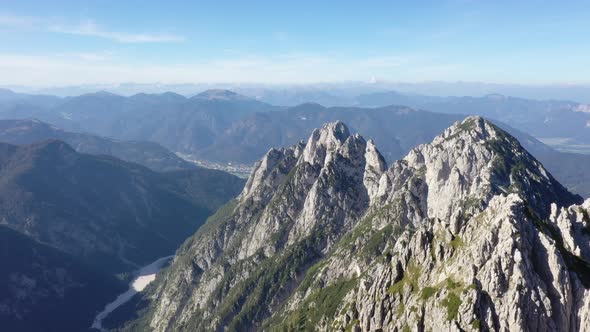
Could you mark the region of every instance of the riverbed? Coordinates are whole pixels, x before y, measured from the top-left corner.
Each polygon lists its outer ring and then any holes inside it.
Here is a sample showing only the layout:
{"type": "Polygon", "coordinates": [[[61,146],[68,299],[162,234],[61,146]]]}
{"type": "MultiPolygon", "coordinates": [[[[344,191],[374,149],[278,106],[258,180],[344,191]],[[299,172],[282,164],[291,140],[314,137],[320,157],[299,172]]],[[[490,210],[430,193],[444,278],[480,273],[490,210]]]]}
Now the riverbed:
{"type": "Polygon", "coordinates": [[[105,306],[104,310],[97,314],[91,328],[97,329],[101,331],[105,331],[102,326],[102,321],[112,312],[119,307],[127,302],[136,294],[144,290],[146,286],[150,284],[155,279],[157,272],[161,270],[165,265],[173,256],[167,256],[158,259],[155,261],[141,268],[135,272],[136,277],[130,282],[128,290],[120,295],[113,301],[109,303],[105,306]]]}

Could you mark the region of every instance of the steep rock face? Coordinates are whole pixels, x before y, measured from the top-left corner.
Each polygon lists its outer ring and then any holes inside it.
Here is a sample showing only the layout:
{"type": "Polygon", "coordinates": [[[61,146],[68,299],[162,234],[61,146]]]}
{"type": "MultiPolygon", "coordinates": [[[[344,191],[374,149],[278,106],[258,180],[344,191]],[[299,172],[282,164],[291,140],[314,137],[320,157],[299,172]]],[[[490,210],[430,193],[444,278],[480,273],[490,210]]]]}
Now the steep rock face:
{"type": "MultiPolygon", "coordinates": [[[[352,273],[345,274],[335,279],[325,275],[336,275],[335,271],[345,271],[344,266],[335,266],[332,260],[317,276],[316,282],[322,282],[331,287],[343,282],[341,278],[353,281],[350,291],[342,296],[342,301],[333,317],[319,319],[314,328],[322,330],[355,327],[368,331],[380,330],[391,331],[408,329],[421,331],[452,330],[450,331],[477,330],[573,331],[580,330],[587,319],[587,291],[581,282],[589,270],[582,266],[582,273],[572,271],[579,268],[572,264],[584,264],[572,260],[572,255],[563,249],[551,233],[545,233],[537,219],[529,214],[526,204],[516,194],[494,196],[486,209],[472,217],[458,233],[449,232],[449,224],[435,218],[413,231],[405,231],[393,242],[386,242],[383,252],[358,274],[352,273]]],[[[292,305],[297,313],[308,304],[301,300],[292,305]]],[[[316,291],[309,291],[308,299],[316,291]]]]}
{"type": "Polygon", "coordinates": [[[291,149],[282,149],[278,150],[274,149],[269,150],[265,156],[259,161],[255,165],[254,169],[245,186],[240,196],[243,200],[248,196],[255,198],[261,198],[272,194],[273,192],[284,179],[284,177],[290,170],[301,154],[305,145],[302,141],[291,149]]]}
{"type": "Polygon", "coordinates": [[[305,325],[320,330],[355,328],[363,330],[479,330],[577,330],[587,318],[584,307],[586,291],[582,281],[590,270],[580,248],[590,241],[581,235],[585,226],[583,208],[566,206],[581,199],[570,194],[533,158],[511,137],[481,118],[469,118],[450,128],[430,144],[417,147],[404,159],[396,163],[381,177],[378,197],[358,226],[338,243],[331,255],[313,267],[285,306],[284,311],[266,322],[266,327],[293,326],[303,317],[305,325]],[[331,303],[332,311],[310,314],[311,307],[318,305],[330,308],[331,303]],[[328,294],[336,298],[329,303],[318,302],[328,294]],[[560,228],[569,231],[569,236],[561,236],[560,228]]]}
{"type": "Polygon", "coordinates": [[[379,152],[376,147],[373,141],[369,140],[367,143],[367,146],[365,154],[366,165],[365,169],[364,184],[367,189],[368,194],[371,199],[374,199],[378,192],[380,178],[386,170],[387,165],[384,159],[379,152]]]}
{"type": "Polygon", "coordinates": [[[430,144],[419,146],[388,169],[373,143],[350,133],[340,122],[332,123],[313,133],[305,147],[299,145],[287,150],[271,150],[257,166],[240,198],[218,212],[202,229],[179,250],[172,266],[161,275],[138,309],[145,313],[126,327],[160,331],[183,330],[276,330],[285,329],[391,331],[484,330],[578,330],[588,322],[588,265],[587,203],[578,207],[581,197],[568,193],[515,139],[482,118],[472,117],[452,126],[430,144]]]}
{"type": "Polygon", "coordinates": [[[143,324],[159,331],[199,328],[205,330],[226,327],[241,329],[255,328],[271,313],[296,284],[302,273],[313,263],[325,255],[346,231],[350,230],[368,207],[370,200],[365,181],[376,191],[376,178],[386,168],[383,159],[372,143],[368,144],[362,137],[350,134],[347,127],[340,121],[326,125],[313,133],[306,144],[300,143],[289,149],[271,149],[256,166],[241,195],[234,202],[218,212],[203,228],[180,249],[174,263],[154,286],[150,295],[155,300],[149,314],[135,326],[143,324]]]}
{"type": "Polygon", "coordinates": [[[407,222],[416,225],[420,224],[424,218],[437,218],[447,220],[454,223],[485,206],[493,196],[502,193],[507,194],[512,192],[519,193],[533,208],[544,216],[548,215],[551,202],[559,202],[563,205],[570,205],[580,198],[573,196],[550,175],[540,163],[521,147],[517,140],[492,124],[479,117],[471,117],[449,128],[430,144],[422,145],[414,149],[403,159],[395,163],[381,179],[378,192],[379,202],[375,207],[380,209],[383,204],[398,206],[401,217],[407,222]]]}

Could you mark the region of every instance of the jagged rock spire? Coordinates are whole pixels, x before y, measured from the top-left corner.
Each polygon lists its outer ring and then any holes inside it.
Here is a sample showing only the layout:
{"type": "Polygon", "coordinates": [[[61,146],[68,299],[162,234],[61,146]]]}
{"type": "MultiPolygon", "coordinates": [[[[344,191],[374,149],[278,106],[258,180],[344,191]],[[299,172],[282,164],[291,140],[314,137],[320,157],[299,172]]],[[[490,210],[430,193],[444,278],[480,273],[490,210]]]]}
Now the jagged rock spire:
{"type": "Polygon", "coordinates": [[[385,160],[376,147],[373,140],[368,140],[366,147],[365,156],[366,164],[365,169],[364,184],[367,189],[369,197],[373,200],[373,198],[377,195],[379,187],[379,182],[381,177],[386,170],[387,166],[385,160]]]}
{"type": "Polygon", "coordinates": [[[317,164],[322,165],[326,164],[332,157],[333,152],[345,142],[350,135],[348,127],[341,121],[334,122],[325,124],[321,129],[315,129],[309,138],[303,153],[302,161],[307,162],[313,165],[317,164]]]}

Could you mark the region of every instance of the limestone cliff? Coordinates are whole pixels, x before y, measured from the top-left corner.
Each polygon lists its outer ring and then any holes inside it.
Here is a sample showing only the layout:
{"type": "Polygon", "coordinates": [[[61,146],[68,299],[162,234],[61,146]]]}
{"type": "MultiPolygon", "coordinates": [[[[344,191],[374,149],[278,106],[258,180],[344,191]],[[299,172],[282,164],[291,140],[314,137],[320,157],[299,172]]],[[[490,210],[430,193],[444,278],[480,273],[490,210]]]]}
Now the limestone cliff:
{"type": "Polygon", "coordinates": [[[581,204],[581,198],[568,192],[511,136],[480,117],[471,117],[451,127],[429,144],[419,146],[388,168],[373,142],[351,133],[342,122],[330,123],[313,133],[308,141],[287,149],[273,149],[258,163],[243,192],[237,199],[223,208],[180,249],[171,267],[159,276],[141,302],[139,318],[125,324],[126,329],[138,328],[157,331],[222,330],[437,331],[441,330],[564,331],[584,330],[589,324],[590,248],[588,203],[581,204]]]}

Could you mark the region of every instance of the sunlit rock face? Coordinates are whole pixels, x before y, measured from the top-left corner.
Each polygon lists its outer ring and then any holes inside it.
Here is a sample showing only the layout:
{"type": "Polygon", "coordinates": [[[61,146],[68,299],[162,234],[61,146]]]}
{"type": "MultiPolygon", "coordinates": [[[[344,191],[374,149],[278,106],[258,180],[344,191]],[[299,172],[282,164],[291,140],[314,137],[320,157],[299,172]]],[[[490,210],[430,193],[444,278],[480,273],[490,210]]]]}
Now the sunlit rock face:
{"type": "Polygon", "coordinates": [[[470,117],[446,130],[431,143],[416,147],[407,156],[388,167],[373,142],[350,132],[342,122],[330,123],[313,132],[308,141],[286,149],[271,149],[257,165],[241,195],[221,210],[179,250],[170,268],[158,277],[144,298],[148,306],[143,315],[127,324],[126,328],[142,327],[156,331],[187,330],[272,330],[287,329],[378,331],[467,331],[486,330],[519,331],[578,331],[588,326],[590,272],[589,203],[568,192],[512,137],[483,118],[470,117]]]}

